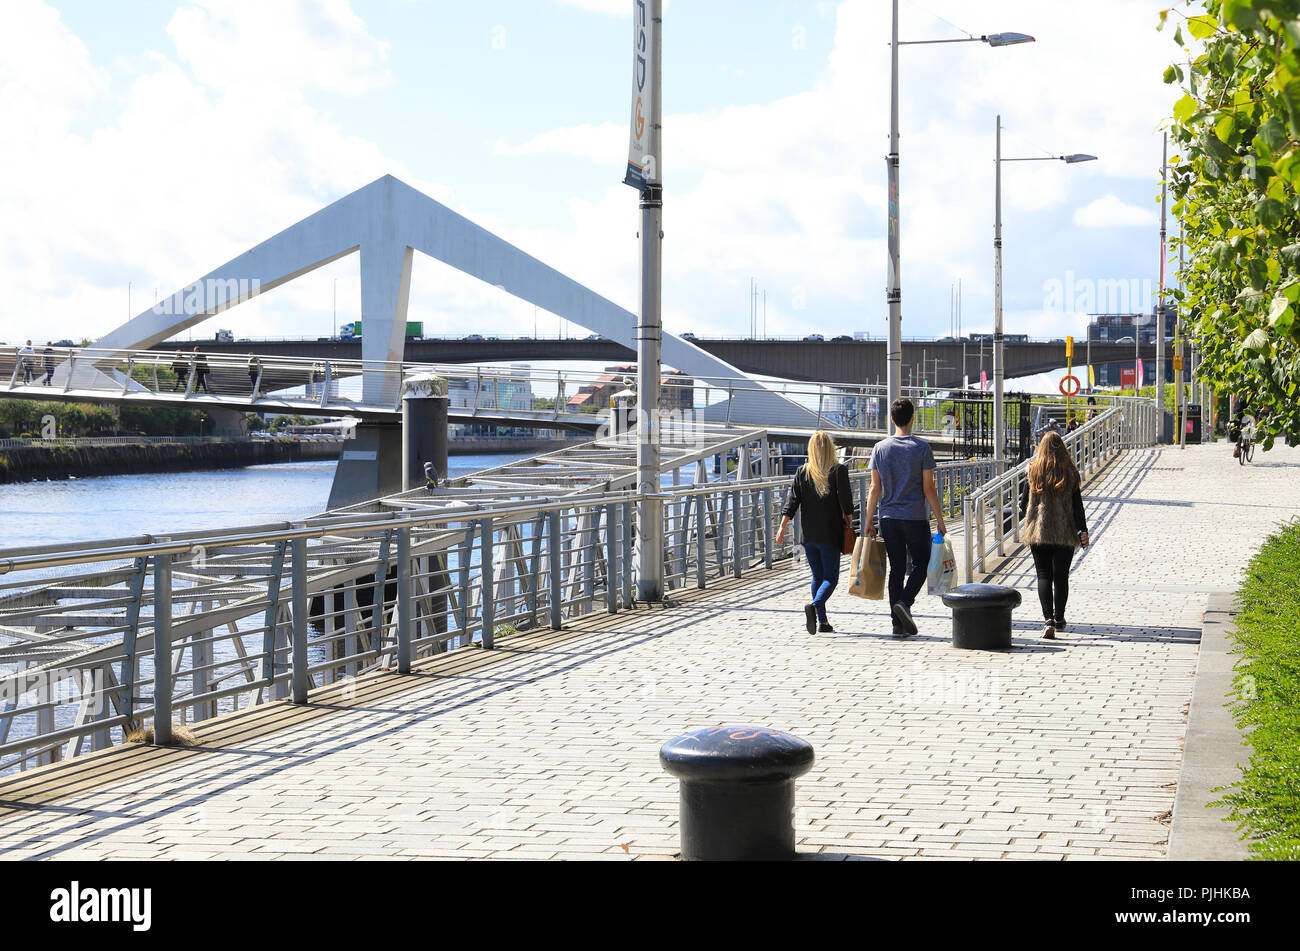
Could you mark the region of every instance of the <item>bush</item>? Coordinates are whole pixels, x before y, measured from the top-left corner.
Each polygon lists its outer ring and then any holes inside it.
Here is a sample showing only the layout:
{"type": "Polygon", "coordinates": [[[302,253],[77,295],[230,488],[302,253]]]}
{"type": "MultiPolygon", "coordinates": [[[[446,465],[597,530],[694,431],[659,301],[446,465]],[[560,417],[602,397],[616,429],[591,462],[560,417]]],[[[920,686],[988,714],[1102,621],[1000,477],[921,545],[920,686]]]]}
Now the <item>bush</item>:
{"type": "Polygon", "coordinates": [[[1300,566],[1300,523],[1294,522],[1269,538],[1247,568],[1245,581],[1239,593],[1241,608],[1233,638],[1244,658],[1237,667],[1231,711],[1254,751],[1241,779],[1218,804],[1228,806],[1244,837],[1251,836],[1250,851],[1260,859],[1300,860],[1300,644],[1295,636],[1300,627],[1300,591],[1294,582],[1300,566]]]}

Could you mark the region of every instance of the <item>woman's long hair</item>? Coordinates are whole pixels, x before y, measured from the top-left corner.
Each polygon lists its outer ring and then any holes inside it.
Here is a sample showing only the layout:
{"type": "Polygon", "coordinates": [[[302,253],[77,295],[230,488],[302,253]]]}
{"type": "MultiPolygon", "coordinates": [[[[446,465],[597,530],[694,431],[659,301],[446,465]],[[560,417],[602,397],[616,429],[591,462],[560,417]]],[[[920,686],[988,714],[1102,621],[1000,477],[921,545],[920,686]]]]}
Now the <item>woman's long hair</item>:
{"type": "Polygon", "coordinates": [[[808,446],[808,460],[805,467],[807,474],[812,480],[819,496],[826,496],[830,490],[830,476],[838,462],[833,441],[827,433],[819,430],[810,438],[808,446]]]}
{"type": "Polygon", "coordinates": [[[1028,469],[1028,479],[1031,492],[1037,494],[1055,496],[1070,492],[1080,484],[1079,473],[1064,444],[1062,437],[1056,432],[1048,432],[1042,438],[1028,469]]]}

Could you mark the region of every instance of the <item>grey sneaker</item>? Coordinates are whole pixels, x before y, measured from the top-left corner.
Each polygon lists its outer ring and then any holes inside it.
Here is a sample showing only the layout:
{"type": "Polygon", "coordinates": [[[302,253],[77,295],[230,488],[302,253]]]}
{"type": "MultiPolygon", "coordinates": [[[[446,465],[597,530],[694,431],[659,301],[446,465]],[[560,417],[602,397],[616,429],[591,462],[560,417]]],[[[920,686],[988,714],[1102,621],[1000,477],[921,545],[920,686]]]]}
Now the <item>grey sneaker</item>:
{"type": "Polygon", "coordinates": [[[909,636],[918,634],[918,629],[910,614],[908,607],[901,602],[894,605],[892,609],[893,617],[897,620],[899,627],[909,636]]]}

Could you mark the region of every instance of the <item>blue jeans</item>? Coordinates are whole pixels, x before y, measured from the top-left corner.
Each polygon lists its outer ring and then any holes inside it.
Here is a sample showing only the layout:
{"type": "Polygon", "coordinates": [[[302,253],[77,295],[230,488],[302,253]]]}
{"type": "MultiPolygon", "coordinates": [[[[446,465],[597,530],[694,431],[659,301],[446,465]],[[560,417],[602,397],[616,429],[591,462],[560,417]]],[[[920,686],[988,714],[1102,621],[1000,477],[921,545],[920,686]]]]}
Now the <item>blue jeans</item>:
{"type": "Polygon", "coordinates": [[[837,586],[840,569],[841,550],[839,545],[817,544],[805,543],[803,546],[812,575],[811,591],[812,595],[812,602],[815,606],[818,620],[824,624],[827,620],[825,606],[827,601],[837,586]]]}
{"type": "Polygon", "coordinates": [[[881,538],[884,542],[889,563],[888,586],[890,606],[902,603],[910,609],[927,577],[932,539],[929,520],[883,518],[879,520],[881,538]],[[911,573],[907,574],[907,563],[910,559],[912,564],[911,573]]]}

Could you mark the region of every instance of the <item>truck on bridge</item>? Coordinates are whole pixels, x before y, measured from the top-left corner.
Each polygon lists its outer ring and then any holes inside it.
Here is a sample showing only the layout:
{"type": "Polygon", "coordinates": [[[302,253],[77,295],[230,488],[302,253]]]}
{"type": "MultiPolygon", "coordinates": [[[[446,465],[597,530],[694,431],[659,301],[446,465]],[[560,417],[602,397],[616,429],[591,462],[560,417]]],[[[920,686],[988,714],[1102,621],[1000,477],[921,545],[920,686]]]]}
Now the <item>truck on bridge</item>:
{"type": "MultiPolygon", "coordinates": [[[[362,321],[358,320],[354,322],[349,322],[342,327],[339,334],[339,339],[345,341],[362,340],[362,321]]],[[[423,321],[407,321],[405,335],[407,339],[423,339],[423,321]]]]}

